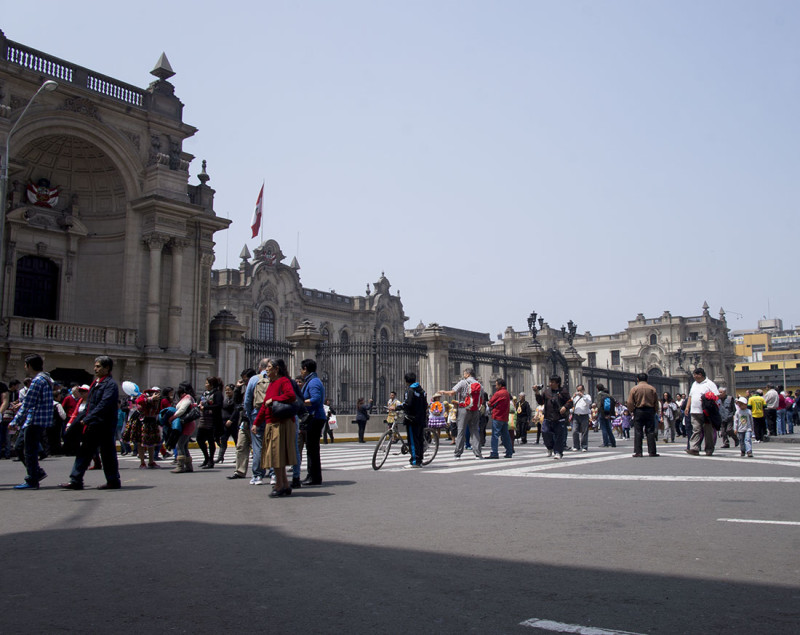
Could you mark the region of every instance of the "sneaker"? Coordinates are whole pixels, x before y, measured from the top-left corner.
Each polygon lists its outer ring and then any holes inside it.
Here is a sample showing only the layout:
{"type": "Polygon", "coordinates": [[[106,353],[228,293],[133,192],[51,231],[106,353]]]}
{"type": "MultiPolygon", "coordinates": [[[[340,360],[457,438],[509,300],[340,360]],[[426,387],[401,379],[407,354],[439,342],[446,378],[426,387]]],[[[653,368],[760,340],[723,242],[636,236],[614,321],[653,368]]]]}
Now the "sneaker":
{"type": "Polygon", "coordinates": [[[584,452],[588,452],[588,448],[583,448],[582,451],[584,452]]]}
{"type": "Polygon", "coordinates": [[[33,484],[29,483],[26,481],[23,482],[14,486],[13,489],[18,490],[23,490],[32,489],[39,490],[39,483],[33,484]]]}
{"type": "Polygon", "coordinates": [[[417,469],[422,467],[421,465],[415,464],[406,464],[403,469],[417,469]]]}
{"type": "Polygon", "coordinates": [[[753,458],[753,453],[751,452],[747,452],[747,457],[749,458],[753,458]]]}
{"type": "Polygon", "coordinates": [[[251,478],[250,483],[252,485],[261,485],[262,483],[262,478],[259,476],[255,476],[251,478]]]}
{"type": "Polygon", "coordinates": [[[552,450],[549,450],[548,448],[547,453],[547,457],[551,457],[553,454],[552,450]]]}
{"type": "Polygon", "coordinates": [[[563,459],[563,454],[557,454],[553,456],[554,461],[555,460],[559,460],[563,459]]]}
{"type": "Polygon", "coordinates": [[[277,483],[277,479],[275,475],[272,475],[270,478],[270,485],[276,485],[277,483]]]}
{"type": "Polygon", "coordinates": [[[578,452],[581,450],[578,448],[572,448],[571,452],[578,452]]]}
{"type": "Polygon", "coordinates": [[[455,455],[454,458],[456,460],[461,460],[461,455],[455,455]]]}

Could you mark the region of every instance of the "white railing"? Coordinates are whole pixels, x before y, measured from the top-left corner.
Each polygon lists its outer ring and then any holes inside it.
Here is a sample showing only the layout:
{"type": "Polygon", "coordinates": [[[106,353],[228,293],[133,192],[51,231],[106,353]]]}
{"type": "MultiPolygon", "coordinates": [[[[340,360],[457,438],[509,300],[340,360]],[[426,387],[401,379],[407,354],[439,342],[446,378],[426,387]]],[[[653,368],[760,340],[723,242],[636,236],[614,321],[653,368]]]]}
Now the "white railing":
{"type": "Polygon", "coordinates": [[[9,322],[9,338],[54,343],[52,342],[91,344],[130,347],[136,346],[138,330],[121,328],[61,322],[32,318],[10,317],[9,322]]]}

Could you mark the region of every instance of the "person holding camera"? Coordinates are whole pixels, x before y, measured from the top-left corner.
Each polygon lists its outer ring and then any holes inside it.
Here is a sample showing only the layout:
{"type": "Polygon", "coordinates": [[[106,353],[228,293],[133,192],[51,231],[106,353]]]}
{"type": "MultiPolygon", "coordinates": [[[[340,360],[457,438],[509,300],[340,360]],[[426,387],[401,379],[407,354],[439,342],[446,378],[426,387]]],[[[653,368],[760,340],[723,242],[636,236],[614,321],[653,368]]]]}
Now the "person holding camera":
{"type": "Polygon", "coordinates": [[[549,387],[542,390],[542,386],[533,386],[534,393],[537,403],[544,407],[543,412],[544,420],[542,424],[542,434],[548,457],[552,456],[556,460],[563,458],[563,452],[566,441],[566,433],[567,417],[570,409],[573,405],[573,401],[566,389],[562,387],[562,381],[559,375],[554,375],[549,378],[549,387]]]}

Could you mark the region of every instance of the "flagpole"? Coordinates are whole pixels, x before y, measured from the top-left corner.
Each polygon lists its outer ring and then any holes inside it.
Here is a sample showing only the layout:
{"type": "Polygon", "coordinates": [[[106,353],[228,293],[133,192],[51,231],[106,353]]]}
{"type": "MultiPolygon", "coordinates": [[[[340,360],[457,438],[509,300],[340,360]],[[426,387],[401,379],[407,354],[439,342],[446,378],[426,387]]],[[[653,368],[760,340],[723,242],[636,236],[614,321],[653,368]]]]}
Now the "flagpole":
{"type": "MultiPolygon", "coordinates": [[[[260,236],[260,245],[263,245],[263,238],[264,216],[264,200],[262,195],[261,211],[260,236]]],[[[262,180],[262,192],[264,191],[265,181],[266,180],[262,180]]]]}

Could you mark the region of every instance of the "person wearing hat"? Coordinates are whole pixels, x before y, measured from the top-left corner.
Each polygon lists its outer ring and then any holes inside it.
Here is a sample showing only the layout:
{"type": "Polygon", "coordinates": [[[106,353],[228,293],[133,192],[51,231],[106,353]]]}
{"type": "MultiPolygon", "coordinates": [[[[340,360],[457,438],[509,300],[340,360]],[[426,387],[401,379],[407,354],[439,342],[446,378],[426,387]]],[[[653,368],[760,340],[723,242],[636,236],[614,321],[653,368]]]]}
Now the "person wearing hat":
{"type": "Polygon", "coordinates": [[[734,429],[738,437],[742,457],[746,456],[751,458],[753,457],[752,446],[752,437],[754,426],[753,416],[751,412],[748,408],[748,399],[745,397],[738,397],[735,402],[736,410],[734,417],[734,429]]]}
{"type": "Polygon", "coordinates": [[[160,468],[154,458],[161,441],[157,416],[161,409],[161,389],[157,385],[147,390],[136,399],[136,406],[142,418],[142,423],[139,429],[140,434],[136,440],[138,444],[138,455],[140,459],[140,469],[149,469],[160,468]],[[148,455],[149,463],[145,463],[145,455],[148,455]]]}

